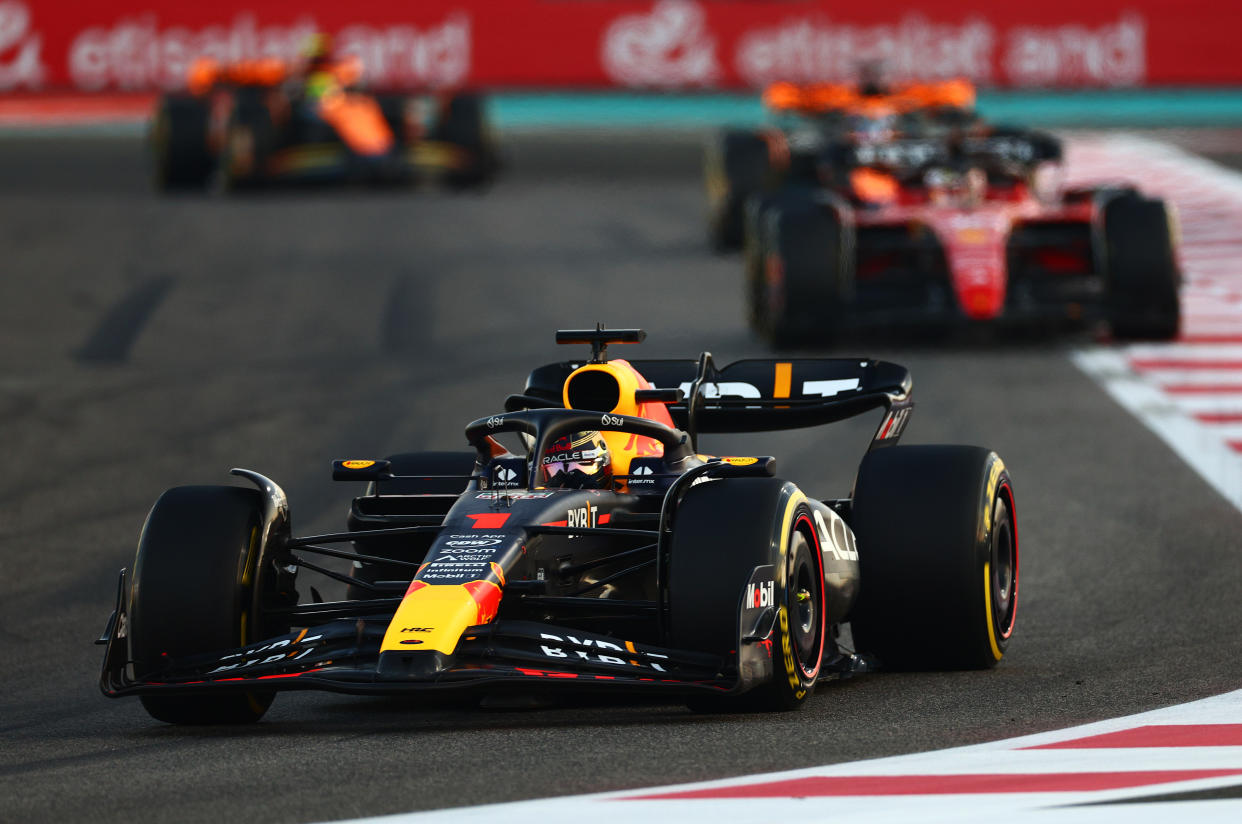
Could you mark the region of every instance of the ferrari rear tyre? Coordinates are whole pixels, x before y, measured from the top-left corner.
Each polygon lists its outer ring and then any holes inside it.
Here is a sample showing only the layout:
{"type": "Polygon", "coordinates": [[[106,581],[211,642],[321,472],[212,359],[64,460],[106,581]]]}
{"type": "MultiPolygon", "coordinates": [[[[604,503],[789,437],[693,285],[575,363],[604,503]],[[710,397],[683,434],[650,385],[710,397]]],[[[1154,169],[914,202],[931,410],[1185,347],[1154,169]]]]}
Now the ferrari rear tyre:
{"type": "Polygon", "coordinates": [[[810,511],[804,497],[791,483],[773,478],[744,478],[717,481],[692,487],[683,500],[675,517],[669,569],[669,644],[675,648],[699,650],[730,656],[740,648],[740,608],[757,567],[771,573],[774,619],[771,679],[735,700],[705,699],[688,702],[695,710],[791,710],[800,707],[811,693],[820,670],[827,630],[822,562],[815,547],[810,511]]]}
{"type": "MultiPolygon", "coordinates": [[[[253,612],[256,603],[255,589],[265,586],[260,555],[261,531],[261,496],[257,490],[226,486],[189,486],[170,489],[157,500],[143,527],[134,564],[128,610],[128,636],[135,673],[140,680],[158,674],[165,662],[192,655],[239,647],[267,636],[288,631],[288,627],[273,627],[253,612]]],[[[173,724],[224,724],[257,722],[273,701],[273,692],[247,692],[192,695],[143,695],[141,701],[152,717],[173,724]]]]}
{"type": "Polygon", "coordinates": [[[1112,198],[1104,207],[1104,237],[1106,245],[1107,297],[1108,316],[1113,336],[1119,339],[1169,340],[1177,336],[1180,326],[1179,274],[1174,253],[1173,226],[1166,204],[1160,200],[1147,200],[1133,193],[1112,198]]]}
{"type": "Polygon", "coordinates": [[[201,189],[206,186],[214,166],[214,157],[208,145],[209,113],[206,101],[187,95],[167,95],[161,98],[152,124],[149,140],[153,166],[153,178],[156,189],[163,191],[178,189],[201,189]]]}
{"type": "Polygon", "coordinates": [[[836,327],[853,292],[853,277],[848,230],[837,211],[809,196],[778,200],[764,216],[764,254],[759,292],[762,296],[762,333],[777,349],[829,341],[837,331],[836,327]]]}
{"type": "Polygon", "coordinates": [[[1018,536],[1012,485],[1003,463],[995,453],[975,446],[891,446],[867,453],[858,471],[851,519],[860,558],[861,595],[849,618],[857,652],[877,656],[887,669],[978,669],[993,666],[1002,658],[1014,630],[1019,592],[1018,536]]]}
{"type": "Polygon", "coordinates": [[[705,179],[707,190],[709,214],[708,218],[709,242],[712,249],[719,253],[741,249],[744,239],[744,205],[748,197],[764,188],[771,173],[771,166],[768,145],[761,135],[754,132],[730,130],[716,137],[708,146],[705,155],[705,179]]]}
{"type": "MultiPolygon", "coordinates": [[[[474,452],[435,452],[400,453],[388,457],[392,474],[402,476],[428,476],[383,482],[378,490],[385,495],[406,495],[433,494],[456,495],[463,491],[475,467],[476,456],[474,452]]],[[[433,542],[434,534],[403,535],[399,540],[355,540],[355,546],[358,553],[416,563],[422,561],[433,542]]],[[[350,571],[350,578],[369,584],[379,581],[410,580],[414,570],[404,566],[356,562],[350,571]]],[[[346,597],[351,600],[372,599],[386,596],[361,586],[349,585],[346,597]]],[[[367,523],[350,523],[351,528],[368,529],[367,523]]],[[[366,491],[367,497],[375,493],[375,484],[369,484],[366,491]]],[[[443,504],[445,513],[454,499],[443,504]]],[[[437,499],[423,499],[435,504],[437,499]]]]}

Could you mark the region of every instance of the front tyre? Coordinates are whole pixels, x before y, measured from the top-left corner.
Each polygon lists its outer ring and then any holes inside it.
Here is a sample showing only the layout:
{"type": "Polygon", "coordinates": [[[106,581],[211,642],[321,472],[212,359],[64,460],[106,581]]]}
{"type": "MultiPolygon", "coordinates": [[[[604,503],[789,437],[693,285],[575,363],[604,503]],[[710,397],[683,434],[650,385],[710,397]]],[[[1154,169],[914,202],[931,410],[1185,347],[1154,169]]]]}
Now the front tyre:
{"type": "Polygon", "coordinates": [[[792,484],[776,478],[723,479],[690,488],[677,511],[669,561],[669,644],[675,648],[710,652],[735,659],[743,655],[741,635],[752,628],[742,627],[743,603],[756,570],[771,581],[772,607],[776,612],[770,639],[769,678],[733,700],[701,699],[689,703],[696,710],[750,710],[781,711],[799,708],[812,693],[822,660],[827,631],[822,562],[818,555],[810,511],[804,495],[792,484]]]}
{"type": "MultiPolygon", "coordinates": [[[[254,595],[269,584],[261,559],[262,501],[259,491],[229,486],[187,486],[170,489],[157,500],[142,529],[134,565],[128,608],[130,657],[138,680],[156,679],[169,662],[192,655],[234,648],[289,630],[266,623],[253,610],[265,600],[254,595]]],[[[140,699],[152,718],[174,724],[223,724],[256,722],[273,702],[272,692],[208,693],[197,695],[144,695],[140,699]]]]}
{"type": "Polygon", "coordinates": [[[857,651],[878,656],[884,666],[896,669],[978,669],[993,666],[1003,657],[1015,627],[1019,589],[1019,554],[1013,490],[1006,467],[995,453],[973,446],[891,446],[867,453],[858,471],[851,519],[860,558],[861,595],[850,616],[857,651]]]}
{"type": "Polygon", "coordinates": [[[825,603],[822,562],[807,535],[814,535],[812,523],[803,511],[786,544],[784,580],[786,584],[779,596],[775,644],[780,659],[772,680],[756,689],[750,700],[757,709],[781,711],[798,709],[812,692],[821,666],[825,642],[825,603]]]}

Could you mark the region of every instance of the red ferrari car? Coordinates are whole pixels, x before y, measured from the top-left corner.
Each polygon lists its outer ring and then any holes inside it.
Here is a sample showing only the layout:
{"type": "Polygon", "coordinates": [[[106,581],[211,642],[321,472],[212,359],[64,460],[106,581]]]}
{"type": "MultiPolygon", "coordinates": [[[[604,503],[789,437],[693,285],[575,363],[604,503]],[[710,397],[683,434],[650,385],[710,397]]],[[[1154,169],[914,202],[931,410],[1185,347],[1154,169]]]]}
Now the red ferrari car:
{"type": "Polygon", "coordinates": [[[1127,186],[1066,189],[1057,186],[1055,168],[1061,154],[1054,138],[1040,133],[992,130],[939,138],[838,143],[819,152],[818,180],[792,179],[777,189],[749,198],[745,223],[746,291],[751,327],[778,346],[823,341],[844,328],[1010,323],[1049,324],[1106,321],[1115,338],[1168,339],[1178,335],[1180,316],[1175,219],[1170,207],[1127,186]]]}

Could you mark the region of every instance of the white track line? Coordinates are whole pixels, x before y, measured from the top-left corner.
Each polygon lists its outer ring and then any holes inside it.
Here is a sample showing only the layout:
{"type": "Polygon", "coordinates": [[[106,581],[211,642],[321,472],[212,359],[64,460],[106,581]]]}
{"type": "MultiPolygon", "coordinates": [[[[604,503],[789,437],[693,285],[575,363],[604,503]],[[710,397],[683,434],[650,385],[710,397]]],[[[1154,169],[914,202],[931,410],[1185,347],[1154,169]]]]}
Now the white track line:
{"type": "Polygon", "coordinates": [[[1184,269],[1182,338],[1169,343],[1087,348],[1072,353],[1070,360],[1099,383],[1125,409],[1136,416],[1228,501],[1242,511],[1242,272],[1242,175],[1168,145],[1128,135],[1111,135],[1071,141],[1068,153],[1069,178],[1076,184],[1111,179],[1127,168],[1141,179],[1144,191],[1162,196],[1177,207],[1182,231],[1181,257],[1184,269]]]}
{"type": "Polygon", "coordinates": [[[1242,691],[1182,705],[1068,729],[967,747],[671,787],[405,814],[354,821],[393,824],[465,824],[500,821],[510,824],[540,824],[587,821],[593,824],[631,824],[636,821],[724,824],[798,820],[837,820],[860,824],[975,821],[1002,815],[1007,824],[1103,824],[1116,821],[1166,823],[1183,815],[1196,822],[1242,822],[1242,799],[1144,802],[1153,796],[1219,789],[1242,785],[1242,691]],[[1052,786],[1068,781],[1125,787],[1009,793],[1006,789],[1036,782],[1052,786]],[[996,791],[949,794],[940,790],[977,781],[996,791]],[[888,787],[888,794],[848,795],[855,786],[865,792],[888,787]],[[1128,732],[1125,740],[1113,743],[1095,737],[1128,732]],[[773,783],[786,795],[761,797],[773,783]],[[1167,746],[1170,739],[1182,739],[1182,746],[1167,746]],[[923,789],[919,794],[907,794],[911,787],[923,789]],[[653,796],[693,796],[673,799],[653,796]]]}

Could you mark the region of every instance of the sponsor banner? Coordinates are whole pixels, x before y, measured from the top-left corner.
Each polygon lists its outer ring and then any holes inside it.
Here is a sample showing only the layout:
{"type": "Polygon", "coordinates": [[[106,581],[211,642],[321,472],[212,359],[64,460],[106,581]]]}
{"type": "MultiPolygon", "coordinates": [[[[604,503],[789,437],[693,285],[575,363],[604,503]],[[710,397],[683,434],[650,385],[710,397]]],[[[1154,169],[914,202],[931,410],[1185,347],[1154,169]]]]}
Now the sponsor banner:
{"type": "Polygon", "coordinates": [[[882,4],[845,4],[821,0],[597,0],[588,3],[553,0],[433,0],[404,4],[364,0],[342,5],[310,0],[225,0],[205,5],[163,0],[0,0],[0,90],[147,91],[182,87],[189,61],[202,54],[229,61],[265,56],[295,58],[311,32],[332,33],[340,51],[361,57],[369,83],[381,87],[728,89],[754,88],[777,80],[841,82],[854,78],[861,62],[883,61],[894,79],[966,77],[982,85],[1021,87],[1131,87],[1155,84],[1242,84],[1242,62],[1232,59],[1236,26],[1242,16],[1236,3],[1214,0],[1188,4],[1167,0],[1047,0],[1038,4],[998,4],[975,0],[928,0],[882,4]]]}

